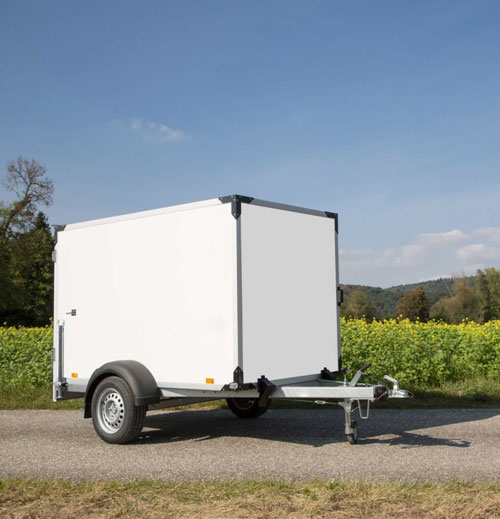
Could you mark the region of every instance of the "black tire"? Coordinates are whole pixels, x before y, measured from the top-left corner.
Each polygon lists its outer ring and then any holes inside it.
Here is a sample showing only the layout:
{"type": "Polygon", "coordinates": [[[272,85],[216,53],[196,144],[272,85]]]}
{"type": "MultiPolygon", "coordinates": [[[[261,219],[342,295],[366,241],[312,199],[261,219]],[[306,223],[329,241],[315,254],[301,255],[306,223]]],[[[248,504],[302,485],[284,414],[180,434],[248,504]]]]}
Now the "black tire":
{"type": "Polygon", "coordinates": [[[262,415],[268,410],[269,406],[269,399],[266,407],[259,407],[259,403],[258,399],[233,398],[226,399],[229,409],[237,416],[241,418],[254,418],[258,417],[262,415]]]}
{"type": "Polygon", "coordinates": [[[353,420],[351,423],[351,427],[355,430],[352,434],[347,434],[347,441],[352,445],[357,444],[358,440],[358,430],[356,421],[353,420]]]}
{"type": "Polygon", "coordinates": [[[106,378],[99,383],[93,395],[92,402],[92,418],[95,429],[97,433],[105,442],[116,444],[124,444],[132,441],[138,437],[142,429],[147,409],[147,405],[139,406],[134,406],[134,395],[129,385],[121,378],[114,376],[106,378]]]}

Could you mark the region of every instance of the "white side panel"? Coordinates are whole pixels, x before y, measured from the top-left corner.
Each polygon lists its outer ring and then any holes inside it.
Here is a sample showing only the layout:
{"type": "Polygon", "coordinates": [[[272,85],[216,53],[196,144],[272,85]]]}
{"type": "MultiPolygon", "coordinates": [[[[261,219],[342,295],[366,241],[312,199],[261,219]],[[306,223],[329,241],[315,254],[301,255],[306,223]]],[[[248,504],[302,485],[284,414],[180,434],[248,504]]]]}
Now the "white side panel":
{"type": "Polygon", "coordinates": [[[243,367],[245,382],[253,382],[263,375],[273,380],[320,372],[324,366],[333,371],[338,369],[338,323],[335,219],[258,206],[242,204],[241,227],[242,273],[242,298],[243,367]]]}
{"type": "Polygon", "coordinates": [[[207,378],[213,378],[216,384],[207,386],[212,390],[231,381],[237,360],[236,281],[236,227],[229,203],[189,210],[153,215],[146,218],[131,219],[87,227],[76,227],[60,233],[57,245],[58,319],[65,319],[64,375],[71,384],[72,373],[77,373],[79,379],[88,379],[96,368],[112,360],[132,359],[143,363],[152,373],[158,383],[204,385],[207,378]],[[76,308],[76,316],[65,315],[76,308]]]}

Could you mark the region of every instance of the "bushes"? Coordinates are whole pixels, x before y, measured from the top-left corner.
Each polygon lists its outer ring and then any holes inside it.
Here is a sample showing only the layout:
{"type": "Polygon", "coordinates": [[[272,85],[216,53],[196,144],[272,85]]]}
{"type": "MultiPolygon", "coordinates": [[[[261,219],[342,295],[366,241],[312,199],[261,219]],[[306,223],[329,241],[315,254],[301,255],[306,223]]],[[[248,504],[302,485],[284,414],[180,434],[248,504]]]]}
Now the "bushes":
{"type": "MultiPolygon", "coordinates": [[[[407,320],[390,320],[368,323],[363,320],[342,320],[341,327],[343,364],[355,370],[367,362],[373,362],[369,373],[379,379],[386,373],[398,378],[404,387],[426,387],[475,378],[500,378],[500,321],[492,321],[483,325],[472,322],[465,322],[459,325],[451,325],[439,322],[413,323],[407,320]]],[[[51,370],[52,328],[26,328],[0,327],[0,384],[35,386],[50,384],[51,370]]]]}
{"type": "Polygon", "coordinates": [[[500,321],[492,321],[482,325],[472,322],[465,322],[455,325],[432,321],[425,323],[413,323],[408,320],[396,320],[393,319],[369,323],[363,320],[341,320],[342,351],[343,364],[356,369],[368,361],[372,363],[371,374],[380,379],[385,373],[396,377],[404,385],[415,387],[426,387],[439,385],[446,382],[485,377],[490,378],[500,378],[500,321]]]}
{"type": "Polygon", "coordinates": [[[52,338],[52,327],[30,328],[0,327],[0,385],[25,385],[34,387],[49,384],[52,378],[52,364],[51,360],[52,338]]]}

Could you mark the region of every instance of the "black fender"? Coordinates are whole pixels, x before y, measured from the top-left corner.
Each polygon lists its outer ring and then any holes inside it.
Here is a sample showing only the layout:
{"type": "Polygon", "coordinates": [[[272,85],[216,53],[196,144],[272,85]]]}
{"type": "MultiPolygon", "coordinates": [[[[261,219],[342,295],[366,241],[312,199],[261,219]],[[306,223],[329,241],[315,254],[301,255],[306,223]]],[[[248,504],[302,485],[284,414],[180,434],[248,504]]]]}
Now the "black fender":
{"type": "Polygon", "coordinates": [[[98,384],[104,379],[110,376],[117,376],[125,380],[130,387],[134,395],[134,402],[136,406],[158,403],[160,400],[161,393],[151,372],[141,363],[133,360],[120,360],[107,363],[95,370],[88,382],[85,397],[85,403],[84,418],[91,418],[91,406],[93,395],[98,384]]]}

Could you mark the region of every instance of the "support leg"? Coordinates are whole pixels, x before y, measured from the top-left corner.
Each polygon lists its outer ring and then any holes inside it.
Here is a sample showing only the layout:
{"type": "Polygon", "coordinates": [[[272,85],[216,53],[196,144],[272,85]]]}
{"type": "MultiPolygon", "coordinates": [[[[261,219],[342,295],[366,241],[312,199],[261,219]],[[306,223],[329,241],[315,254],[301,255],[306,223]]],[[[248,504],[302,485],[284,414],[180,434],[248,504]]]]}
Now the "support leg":
{"type": "Polygon", "coordinates": [[[352,399],[346,399],[339,404],[344,408],[345,416],[345,432],[347,439],[350,444],[356,444],[358,439],[358,433],[357,424],[352,418],[351,412],[352,410],[352,399]]]}

